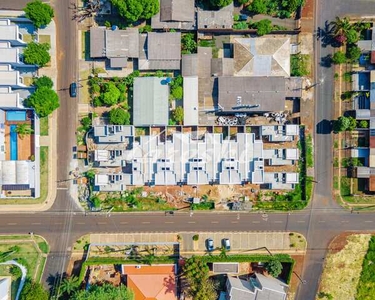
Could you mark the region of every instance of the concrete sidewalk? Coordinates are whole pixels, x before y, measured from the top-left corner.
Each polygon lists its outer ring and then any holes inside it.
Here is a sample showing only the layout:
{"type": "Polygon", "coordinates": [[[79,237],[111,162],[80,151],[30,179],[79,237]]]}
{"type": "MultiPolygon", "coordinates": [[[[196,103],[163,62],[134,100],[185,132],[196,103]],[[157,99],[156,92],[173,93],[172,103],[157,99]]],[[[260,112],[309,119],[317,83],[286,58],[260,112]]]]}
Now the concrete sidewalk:
{"type": "MultiPolygon", "coordinates": [[[[266,247],[271,251],[290,253],[301,253],[306,251],[306,241],[302,250],[295,247],[291,247],[292,243],[289,232],[183,232],[179,233],[135,233],[113,234],[90,234],[90,243],[147,243],[154,242],[161,243],[180,242],[180,252],[186,254],[202,254],[206,252],[205,240],[209,238],[213,239],[215,249],[221,248],[221,239],[228,238],[231,244],[231,249],[230,253],[241,253],[251,254],[250,250],[266,247]],[[193,241],[193,236],[199,234],[199,241],[193,241]],[[181,240],[176,239],[178,234],[181,240]]],[[[306,240],[302,235],[298,234],[304,241],[306,240]]],[[[266,250],[255,251],[258,253],[266,250]]]]}

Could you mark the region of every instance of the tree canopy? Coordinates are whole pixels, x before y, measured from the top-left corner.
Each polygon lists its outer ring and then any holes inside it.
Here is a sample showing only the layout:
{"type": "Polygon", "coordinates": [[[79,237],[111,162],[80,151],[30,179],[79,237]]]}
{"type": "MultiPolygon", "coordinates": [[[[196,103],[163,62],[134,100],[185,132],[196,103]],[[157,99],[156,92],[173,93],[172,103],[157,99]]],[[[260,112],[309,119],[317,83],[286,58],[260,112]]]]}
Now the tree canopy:
{"type": "Polygon", "coordinates": [[[181,125],[183,121],[184,117],[184,111],[182,107],[180,106],[178,106],[173,112],[173,117],[176,122],[181,125]]]}
{"type": "Polygon", "coordinates": [[[282,271],[283,267],[280,261],[276,259],[271,259],[268,263],[267,261],[266,267],[265,265],[267,271],[271,276],[276,277],[280,275],[282,271]]]}
{"type": "Polygon", "coordinates": [[[49,296],[48,297],[48,292],[45,290],[41,284],[30,280],[31,279],[27,279],[20,295],[20,300],[48,300],[49,296]]]}
{"type": "Polygon", "coordinates": [[[154,15],[159,12],[160,7],[159,6],[159,0],[110,0],[113,5],[118,9],[120,15],[128,21],[131,22],[135,22],[141,19],[149,19],[154,15]]]}
{"type": "Polygon", "coordinates": [[[258,36],[262,36],[271,32],[272,30],[272,23],[271,21],[267,19],[264,19],[257,22],[253,25],[255,26],[257,30],[257,34],[258,36]]]}
{"type": "Polygon", "coordinates": [[[109,284],[105,284],[101,286],[93,285],[91,286],[88,291],[84,290],[79,291],[75,293],[70,299],[75,300],[109,300],[107,299],[116,300],[133,300],[134,296],[133,292],[122,285],[118,287],[109,284]]]}
{"type": "Polygon", "coordinates": [[[353,44],[348,47],[347,48],[346,57],[352,62],[358,61],[361,55],[361,51],[359,47],[356,45],[353,44]]]}
{"type": "Polygon", "coordinates": [[[50,60],[51,59],[50,55],[48,51],[50,49],[50,45],[46,43],[41,44],[33,42],[29,42],[23,52],[24,60],[26,64],[33,64],[37,65],[41,67],[45,66],[50,60]]]}
{"type": "Polygon", "coordinates": [[[44,75],[44,76],[37,78],[35,78],[33,82],[36,87],[37,88],[44,87],[51,88],[53,87],[53,83],[52,79],[47,76],[44,75]]]}
{"type": "Polygon", "coordinates": [[[40,28],[49,24],[54,16],[54,12],[50,5],[44,3],[40,0],[34,0],[34,1],[27,3],[26,7],[24,9],[26,17],[32,21],[35,26],[35,27],[40,28]]]}
{"type": "Polygon", "coordinates": [[[253,1],[249,7],[247,9],[251,11],[256,14],[266,14],[267,12],[267,5],[265,1],[263,0],[253,0],[253,1]]]}
{"type": "Polygon", "coordinates": [[[129,112],[121,108],[113,108],[109,113],[110,122],[111,124],[120,125],[129,125],[130,123],[130,116],[129,112]]]}
{"type": "Polygon", "coordinates": [[[44,117],[50,114],[61,105],[59,103],[59,98],[56,92],[53,90],[46,87],[41,87],[36,90],[28,99],[26,99],[25,104],[30,107],[33,107],[35,111],[39,117],[44,117]]]}
{"type": "Polygon", "coordinates": [[[334,132],[348,131],[352,131],[353,130],[357,127],[357,123],[356,119],[352,117],[340,116],[335,122],[334,120],[333,128],[334,132]]]}
{"type": "Polygon", "coordinates": [[[110,82],[104,85],[104,92],[101,97],[102,102],[107,105],[110,106],[111,106],[117,103],[119,99],[121,93],[114,83],[110,82]]]}
{"type": "Polygon", "coordinates": [[[345,63],[347,59],[346,58],[345,53],[342,52],[342,51],[339,51],[335,52],[332,58],[332,62],[335,64],[340,64],[345,63]]]}
{"type": "Polygon", "coordinates": [[[221,8],[227,6],[234,1],[232,0],[209,0],[212,7],[217,8],[221,8]]]}

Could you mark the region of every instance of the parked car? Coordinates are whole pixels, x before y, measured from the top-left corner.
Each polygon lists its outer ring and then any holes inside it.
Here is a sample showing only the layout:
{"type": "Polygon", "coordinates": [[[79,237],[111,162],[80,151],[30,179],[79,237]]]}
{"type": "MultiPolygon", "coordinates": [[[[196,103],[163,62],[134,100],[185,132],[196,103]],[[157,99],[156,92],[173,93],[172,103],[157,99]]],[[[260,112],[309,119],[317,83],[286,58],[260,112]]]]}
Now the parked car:
{"type": "Polygon", "coordinates": [[[211,252],[212,251],[214,250],[214,243],[212,239],[210,238],[209,237],[206,241],[206,246],[207,250],[211,252]]]}
{"type": "Polygon", "coordinates": [[[223,246],[225,250],[229,251],[231,248],[229,239],[225,238],[223,239],[222,240],[222,246],[223,246]]]}
{"type": "Polygon", "coordinates": [[[74,82],[70,84],[69,93],[70,93],[70,97],[76,97],[77,95],[77,86],[76,82],[74,82]]]}

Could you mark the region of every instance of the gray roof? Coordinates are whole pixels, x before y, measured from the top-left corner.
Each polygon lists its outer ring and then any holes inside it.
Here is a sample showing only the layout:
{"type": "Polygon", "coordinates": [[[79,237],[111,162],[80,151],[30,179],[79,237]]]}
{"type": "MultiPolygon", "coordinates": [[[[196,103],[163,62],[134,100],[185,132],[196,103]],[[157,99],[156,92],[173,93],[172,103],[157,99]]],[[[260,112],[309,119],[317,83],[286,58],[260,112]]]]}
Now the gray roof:
{"type": "Polygon", "coordinates": [[[223,109],[225,111],[238,112],[242,111],[249,112],[284,111],[285,107],[285,78],[281,77],[242,77],[224,76],[218,78],[219,92],[219,104],[223,109]],[[253,106],[255,105],[259,105],[259,107],[242,107],[245,106],[253,106]],[[241,105],[237,104],[240,99],[241,105]],[[233,108],[237,106],[239,108],[233,108]]]}
{"type": "Polygon", "coordinates": [[[117,57],[126,57],[137,58],[139,54],[139,33],[137,28],[129,28],[125,30],[106,30],[106,55],[108,58],[117,57]]]}
{"type": "Polygon", "coordinates": [[[231,287],[228,292],[230,296],[229,300],[241,300],[245,299],[256,300],[285,300],[288,286],[279,280],[272,277],[266,276],[256,273],[254,278],[250,278],[250,280],[243,280],[238,278],[228,277],[228,281],[231,287]]]}
{"type": "Polygon", "coordinates": [[[226,28],[231,29],[233,25],[233,13],[234,7],[232,2],[231,4],[221,9],[216,11],[212,11],[200,10],[198,12],[198,29],[221,29],[226,28]]]}
{"type": "Polygon", "coordinates": [[[137,77],[134,81],[133,104],[133,124],[136,126],[161,125],[167,125],[169,117],[168,113],[169,87],[167,84],[161,84],[167,78],[149,77],[137,77]]]}
{"type": "Polygon", "coordinates": [[[213,272],[216,273],[238,273],[239,271],[239,263],[213,263],[213,272]]]}
{"type": "Polygon", "coordinates": [[[215,58],[211,60],[212,66],[212,74],[215,74],[215,76],[230,76],[234,74],[234,63],[233,59],[229,58],[215,58]]]}
{"type": "Polygon", "coordinates": [[[125,30],[108,30],[104,27],[92,27],[90,30],[90,56],[94,58],[105,57],[109,58],[116,57],[124,57],[138,58],[139,54],[139,36],[138,29],[134,28],[129,28],[125,30]]]}
{"type": "Polygon", "coordinates": [[[211,68],[212,52],[212,48],[210,47],[198,47],[197,51],[198,53],[198,77],[211,77],[211,68]]]}
{"type": "Polygon", "coordinates": [[[184,120],[184,125],[195,126],[199,125],[198,110],[199,105],[198,102],[198,76],[192,76],[190,77],[183,77],[183,98],[184,120]]]}
{"type": "Polygon", "coordinates": [[[125,68],[127,65],[127,57],[113,57],[111,58],[110,59],[110,67],[113,68],[125,68]]]}
{"type": "Polygon", "coordinates": [[[235,74],[239,76],[279,76],[290,77],[290,39],[283,37],[259,37],[257,38],[234,38],[233,45],[233,53],[235,74]]]}
{"type": "Polygon", "coordinates": [[[300,77],[290,77],[285,79],[286,87],[286,97],[289,98],[301,98],[302,96],[302,87],[303,79],[300,77]]]}
{"type": "Polygon", "coordinates": [[[164,22],[167,21],[178,21],[193,22],[194,20],[195,9],[194,4],[195,6],[194,0],[160,0],[160,20],[164,22]]]}
{"type": "Polygon", "coordinates": [[[148,38],[147,47],[148,53],[147,58],[150,60],[181,60],[181,32],[165,32],[161,33],[155,32],[148,32],[148,38]]]}
{"type": "Polygon", "coordinates": [[[105,57],[106,56],[105,47],[105,34],[106,28],[104,27],[91,27],[90,30],[90,57],[95,58],[105,57]]]}
{"type": "Polygon", "coordinates": [[[159,69],[164,70],[179,70],[181,66],[181,33],[173,32],[165,32],[163,33],[151,32],[146,35],[140,35],[139,55],[138,66],[139,70],[155,70],[159,69]]]}
{"type": "Polygon", "coordinates": [[[198,74],[198,54],[186,54],[182,55],[182,68],[181,66],[182,75],[183,77],[188,76],[197,76],[198,74]]]}

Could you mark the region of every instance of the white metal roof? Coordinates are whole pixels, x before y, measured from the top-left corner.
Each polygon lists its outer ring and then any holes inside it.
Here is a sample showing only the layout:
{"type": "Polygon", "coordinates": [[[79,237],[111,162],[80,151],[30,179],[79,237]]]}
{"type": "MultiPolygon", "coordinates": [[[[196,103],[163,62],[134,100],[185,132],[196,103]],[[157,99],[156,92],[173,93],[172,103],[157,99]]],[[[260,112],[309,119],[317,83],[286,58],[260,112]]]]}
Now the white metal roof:
{"type": "Polygon", "coordinates": [[[198,113],[198,76],[194,76],[190,77],[183,77],[183,97],[184,119],[184,125],[191,126],[197,126],[199,122],[198,113]]]}
{"type": "Polygon", "coordinates": [[[27,184],[29,184],[29,176],[33,176],[35,175],[29,173],[29,162],[27,161],[20,161],[12,160],[10,161],[3,161],[0,163],[1,169],[1,184],[4,185],[27,184]]]}

